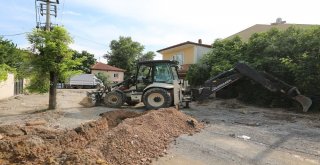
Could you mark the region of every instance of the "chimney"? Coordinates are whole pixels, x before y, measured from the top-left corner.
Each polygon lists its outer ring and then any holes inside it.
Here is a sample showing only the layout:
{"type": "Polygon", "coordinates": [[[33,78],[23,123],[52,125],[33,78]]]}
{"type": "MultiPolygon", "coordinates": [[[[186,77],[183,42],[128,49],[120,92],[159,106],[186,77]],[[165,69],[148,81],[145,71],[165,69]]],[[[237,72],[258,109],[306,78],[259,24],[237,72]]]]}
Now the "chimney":
{"type": "Polygon", "coordinates": [[[198,43],[201,44],[202,44],[202,39],[198,39],[198,43]]]}
{"type": "Polygon", "coordinates": [[[277,17],[276,22],[270,24],[272,25],[274,25],[285,24],[286,22],[287,21],[283,21],[282,18],[278,18],[277,17]]]}

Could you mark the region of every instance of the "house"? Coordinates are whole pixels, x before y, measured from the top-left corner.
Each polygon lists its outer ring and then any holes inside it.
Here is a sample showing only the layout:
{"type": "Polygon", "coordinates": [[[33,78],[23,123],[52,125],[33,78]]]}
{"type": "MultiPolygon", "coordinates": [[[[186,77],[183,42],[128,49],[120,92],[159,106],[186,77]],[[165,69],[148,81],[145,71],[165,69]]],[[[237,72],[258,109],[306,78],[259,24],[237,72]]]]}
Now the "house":
{"type": "Polygon", "coordinates": [[[91,73],[94,74],[101,73],[108,77],[108,78],[111,82],[116,83],[122,82],[124,78],[124,74],[125,70],[119,68],[106,64],[99,62],[97,63],[91,67],[91,73]]]}
{"type": "Polygon", "coordinates": [[[15,80],[14,75],[15,74],[9,73],[6,80],[0,82],[0,100],[3,99],[7,98],[23,93],[23,90],[25,86],[25,80],[21,79],[19,80],[15,80]]]}
{"type": "Polygon", "coordinates": [[[171,46],[161,49],[157,51],[158,53],[162,54],[163,58],[163,60],[174,60],[178,61],[181,67],[179,70],[179,77],[184,78],[188,69],[191,64],[194,64],[198,62],[201,58],[205,54],[210,51],[211,45],[203,44],[201,39],[199,39],[197,43],[195,42],[188,41],[171,46]]]}
{"type": "Polygon", "coordinates": [[[252,34],[257,33],[265,32],[273,28],[276,28],[280,30],[285,30],[292,26],[300,28],[306,28],[311,27],[316,25],[304,24],[293,24],[287,23],[280,18],[277,18],[275,22],[268,25],[269,24],[257,24],[250,27],[232,35],[226,38],[226,39],[230,39],[236,36],[239,36],[242,40],[243,41],[248,41],[252,34]]]}

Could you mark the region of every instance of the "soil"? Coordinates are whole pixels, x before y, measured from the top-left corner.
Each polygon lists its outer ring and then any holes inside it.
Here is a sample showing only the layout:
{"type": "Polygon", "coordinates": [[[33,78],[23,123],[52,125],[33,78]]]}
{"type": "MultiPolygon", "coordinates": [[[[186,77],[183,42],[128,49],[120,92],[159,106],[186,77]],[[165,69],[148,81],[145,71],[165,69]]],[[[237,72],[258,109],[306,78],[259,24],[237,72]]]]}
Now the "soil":
{"type": "Polygon", "coordinates": [[[64,131],[57,131],[35,127],[26,126],[13,128],[20,131],[24,134],[13,134],[8,130],[8,126],[2,126],[0,130],[7,130],[1,132],[4,136],[1,142],[0,149],[0,163],[3,164],[80,164],[151,164],[151,159],[165,153],[168,144],[181,134],[192,134],[200,131],[203,125],[191,117],[173,108],[150,111],[143,114],[128,111],[120,110],[104,113],[100,119],[86,123],[72,130],[64,131]]]}

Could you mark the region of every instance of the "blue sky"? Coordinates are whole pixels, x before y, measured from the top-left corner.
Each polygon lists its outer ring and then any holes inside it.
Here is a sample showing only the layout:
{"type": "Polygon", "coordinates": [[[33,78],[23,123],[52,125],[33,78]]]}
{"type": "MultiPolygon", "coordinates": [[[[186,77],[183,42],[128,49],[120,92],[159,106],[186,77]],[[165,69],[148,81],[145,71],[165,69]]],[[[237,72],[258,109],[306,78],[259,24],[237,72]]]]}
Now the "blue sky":
{"type": "MultiPolygon", "coordinates": [[[[280,17],[289,23],[308,24],[320,24],[318,9],[320,3],[316,0],[281,0],[226,0],[222,1],[208,0],[60,0],[58,7],[58,18],[52,18],[53,23],[65,26],[74,39],[74,43],[70,46],[78,51],[85,50],[94,54],[96,58],[102,60],[102,55],[108,51],[110,41],[116,39],[120,36],[131,36],[134,40],[139,42],[145,46],[145,51],[155,51],[171,45],[187,41],[197,42],[197,40],[201,38],[205,44],[212,44],[216,38],[224,38],[238,32],[255,24],[269,24],[280,17]]],[[[0,35],[4,35],[4,38],[12,41],[22,48],[27,48],[29,44],[24,35],[8,36],[7,35],[29,32],[35,27],[35,4],[34,0],[0,0],[0,35]]],[[[157,55],[156,59],[161,59],[161,55],[157,55]]]]}

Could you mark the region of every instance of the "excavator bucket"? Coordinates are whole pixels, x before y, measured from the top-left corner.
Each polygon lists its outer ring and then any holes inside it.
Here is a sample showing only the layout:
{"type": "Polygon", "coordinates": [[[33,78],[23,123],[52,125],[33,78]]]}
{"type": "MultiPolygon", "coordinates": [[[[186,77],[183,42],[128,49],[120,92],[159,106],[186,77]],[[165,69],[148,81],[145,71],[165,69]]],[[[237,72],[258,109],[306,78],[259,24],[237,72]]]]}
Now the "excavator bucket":
{"type": "Polygon", "coordinates": [[[311,106],[312,104],[312,100],[309,98],[303,95],[298,95],[291,98],[295,100],[298,102],[302,105],[303,109],[303,112],[307,112],[311,106]]]}

